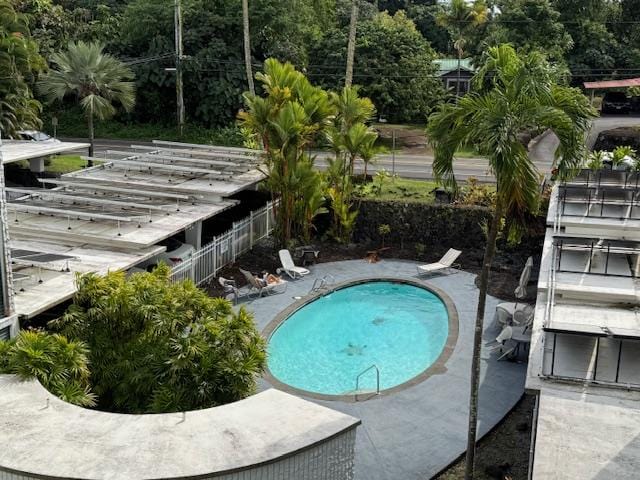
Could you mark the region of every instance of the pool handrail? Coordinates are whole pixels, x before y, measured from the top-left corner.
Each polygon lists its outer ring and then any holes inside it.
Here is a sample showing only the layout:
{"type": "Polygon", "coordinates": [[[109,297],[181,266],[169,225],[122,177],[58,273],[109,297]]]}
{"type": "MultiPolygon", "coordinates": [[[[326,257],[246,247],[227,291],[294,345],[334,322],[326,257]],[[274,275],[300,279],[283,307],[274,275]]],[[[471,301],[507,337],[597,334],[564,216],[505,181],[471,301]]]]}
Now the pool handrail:
{"type": "Polygon", "coordinates": [[[358,396],[359,390],[359,382],[361,377],[370,370],[375,369],[376,373],[376,395],[380,395],[380,373],[379,369],[376,364],[373,364],[367,368],[357,375],[356,380],[355,392],[354,393],[356,401],[358,396]]]}

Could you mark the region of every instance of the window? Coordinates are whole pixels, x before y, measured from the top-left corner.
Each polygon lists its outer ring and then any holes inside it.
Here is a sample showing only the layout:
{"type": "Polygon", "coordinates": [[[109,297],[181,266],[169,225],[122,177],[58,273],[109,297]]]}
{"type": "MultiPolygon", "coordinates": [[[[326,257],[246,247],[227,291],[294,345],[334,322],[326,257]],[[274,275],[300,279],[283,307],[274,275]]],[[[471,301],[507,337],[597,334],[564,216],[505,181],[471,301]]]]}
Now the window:
{"type": "MultiPolygon", "coordinates": [[[[459,89],[460,95],[464,95],[469,91],[470,81],[469,79],[460,79],[460,87],[459,89]]],[[[454,78],[448,78],[446,82],[446,86],[447,90],[449,90],[454,93],[458,91],[456,87],[458,80],[454,78]]]]}
{"type": "Polygon", "coordinates": [[[10,337],[11,327],[9,326],[5,326],[7,327],[0,328],[0,340],[8,340],[10,337]]]}

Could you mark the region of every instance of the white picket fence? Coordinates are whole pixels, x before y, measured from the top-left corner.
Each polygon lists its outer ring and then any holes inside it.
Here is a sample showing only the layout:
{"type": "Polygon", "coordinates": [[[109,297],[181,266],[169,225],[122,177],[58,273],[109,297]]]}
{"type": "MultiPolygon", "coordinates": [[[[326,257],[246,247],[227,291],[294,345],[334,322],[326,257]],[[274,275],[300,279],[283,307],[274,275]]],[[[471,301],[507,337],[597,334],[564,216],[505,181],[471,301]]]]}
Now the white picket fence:
{"type": "Polygon", "coordinates": [[[272,231],[275,223],[273,202],[269,202],[266,206],[258,210],[251,212],[249,216],[242,220],[234,223],[230,230],[214,238],[212,242],[208,243],[194,253],[190,259],[181,263],[172,269],[171,276],[172,281],[179,281],[191,278],[198,286],[210,280],[225,266],[235,261],[238,256],[250,250],[257,241],[268,236],[272,231]]]}

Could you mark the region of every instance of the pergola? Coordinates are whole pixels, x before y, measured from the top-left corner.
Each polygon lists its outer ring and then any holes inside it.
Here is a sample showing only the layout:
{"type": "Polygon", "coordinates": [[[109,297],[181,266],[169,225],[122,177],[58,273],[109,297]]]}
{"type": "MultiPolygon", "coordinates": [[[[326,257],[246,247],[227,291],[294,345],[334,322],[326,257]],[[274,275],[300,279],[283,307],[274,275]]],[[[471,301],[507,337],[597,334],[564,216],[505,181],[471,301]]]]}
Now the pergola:
{"type": "Polygon", "coordinates": [[[227,198],[235,193],[252,187],[265,176],[257,167],[262,161],[262,152],[246,149],[157,141],[154,146],[133,146],[108,151],[99,157],[82,157],[93,162],[94,166],[64,175],[59,179],[40,179],[43,188],[7,188],[7,220],[13,249],[27,250],[44,254],[45,262],[15,262],[14,271],[20,270],[20,291],[15,295],[17,312],[27,318],[69,297],[73,292],[73,271],[95,271],[101,273],[115,269],[126,269],[164,250],[157,243],[184,230],[187,243],[200,248],[203,221],[237,204],[237,200],[227,198]],[[72,273],[60,268],[60,262],[51,260],[62,255],[75,258],[69,264],[72,273]]]}

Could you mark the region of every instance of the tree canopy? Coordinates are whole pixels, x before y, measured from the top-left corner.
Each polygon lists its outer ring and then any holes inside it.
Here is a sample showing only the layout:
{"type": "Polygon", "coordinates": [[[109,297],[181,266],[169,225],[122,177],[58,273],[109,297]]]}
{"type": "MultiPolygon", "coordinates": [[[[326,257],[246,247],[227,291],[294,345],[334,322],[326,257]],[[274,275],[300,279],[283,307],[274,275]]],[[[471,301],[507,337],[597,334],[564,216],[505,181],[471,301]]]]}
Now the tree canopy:
{"type": "MultiPolygon", "coordinates": [[[[380,0],[373,2],[359,0],[353,83],[376,104],[380,116],[396,122],[422,122],[433,107],[446,99],[432,62],[436,57],[471,56],[477,64],[487,47],[508,43],[523,51],[540,51],[558,66],[566,67],[568,81],[577,86],[586,80],[637,77],[640,58],[640,0],[487,0],[442,2],[435,0],[380,0]]],[[[167,0],[2,0],[3,32],[12,30],[20,36],[4,33],[0,51],[12,52],[11,43],[23,43],[15,54],[30,61],[16,65],[20,70],[19,80],[0,85],[4,123],[10,110],[21,120],[12,122],[26,127],[38,125],[38,105],[29,91],[44,66],[38,51],[49,61],[71,41],[97,42],[105,45],[105,51],[130,64],[135,74],[139,97],[134,111],[117,115],[121,120],[173,125],[175,106],[175,72],[167,68],[175,66],[173,1],[167,0]]],[[[233,124],[247,84],[243,47],[243,19],[238,0],[182,0],[184,33],[184,83],[187,121],[207,127],[233,124]]],[[[268,57],[289,62],[323,88],[339,90],[344,83],[351,0],[250,0],[249,5],[251,57],[255,73],[268,57]]]]}
{"type": "Polygon", "coordinates": [[[40,124],[39,116],[41,107],[40,103],[33,97],[31,87],[36,75],[45,68],[44,59],[39,55],[37,43],[31,37],[27,17],[16,11],[10,1],[0,0],[0,132],[5,136],[13,136],[17,130],[29,128],[37,128],[40,124]]]}
{"type": "Polygon", "coordinates": [[[251,316],[243,309],[233,313],[230,303],[223,299],[210,297],[191,282],[170,283],[168,266],[161,266],[152,273],[137,273],[127,278],[124,272],[110,273],[105,276],[90,274],[77,277],[77,290],[73,303],[62,317],[52,322],[50,326],[72,341],[85,346],[90,369],[89,380],[99,408],[124,413],[168,412],[198,409],[236,401],[254,392],[256,378],[266,366],[265,342],[256,329],[251,316]]]}

